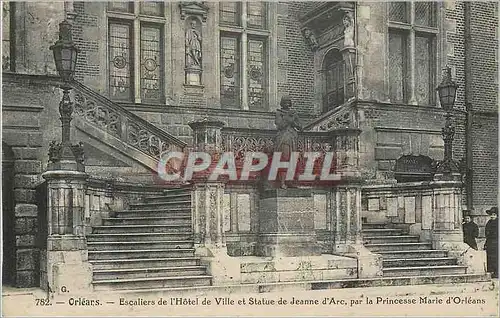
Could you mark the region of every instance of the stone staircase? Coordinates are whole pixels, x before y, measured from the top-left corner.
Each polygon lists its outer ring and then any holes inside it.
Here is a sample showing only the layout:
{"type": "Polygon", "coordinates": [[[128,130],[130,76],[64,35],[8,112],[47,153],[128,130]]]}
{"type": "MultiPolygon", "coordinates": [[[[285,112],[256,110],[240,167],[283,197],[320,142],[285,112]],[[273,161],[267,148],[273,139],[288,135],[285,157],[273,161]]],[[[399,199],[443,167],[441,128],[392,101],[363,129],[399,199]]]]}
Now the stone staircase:
{"type": "Polygon", "coordinates": [[[211,285],[211,276],[207,275],[206,267],[200,264],[200,259],[194,256],[194,247],[191,220],[191,197],[189,189],[185,188],[164,190],[164,195],[144,197],[143,202],[130,204],[129,210],[113,211],[109,218],[104,218],[101,226],[93,226],[92,233],[87,236],[89,255],[89,261],[93,267],[93,280],[94,290],[142,289],[205,286],[211,285]]]}
{"type": "Polygon", "coordinates": [[[440,250],[432,249],[432,243],[419,242],[419,237],[415,235],[407,235],[402,229],[390,228],[385,224],[381,223],[365,223],[362,230],[363,236],[364,246],[374,253],[382,255],[383,259],[383,273],[384,277],[432,276],[457,275],[463,275],[467,274],[467,266],[462,266],[457,264],[457,258],[449,257],[447,250],[440,250]]]}

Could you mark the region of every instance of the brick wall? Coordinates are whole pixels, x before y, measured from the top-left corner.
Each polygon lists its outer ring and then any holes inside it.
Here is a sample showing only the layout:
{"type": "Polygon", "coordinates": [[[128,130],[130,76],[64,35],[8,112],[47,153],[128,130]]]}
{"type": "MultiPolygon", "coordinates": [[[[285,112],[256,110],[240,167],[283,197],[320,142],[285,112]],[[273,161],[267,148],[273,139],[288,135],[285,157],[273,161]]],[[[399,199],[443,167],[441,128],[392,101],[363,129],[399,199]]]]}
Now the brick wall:
{"type": "Polygon", "coordinates": [[[301,113],[311,113],[315,111],[314,105],[319,101],[314,101],[314,81],[315,73],[313,52],[307,47],[300,30],[300,24],[298,20],[299,15],[304,13],[313,7],[321,4],[321,2],[306,3],[302,2],[288,2],[286,3],[280,3],[278,13],[278,95],[281,96],[287,94],[291,97],[293,103],[293,107],[301,113]]]}
{"type": "Polygon", "coordinates": [[[470,75],[472,96],[470,96],[473,111],[472,136],[473,176],[473,205],[476,213],[484,213],[485,209],[497,204],[498,196],[498,52],[498,4],[494,2],[471,2],[471,54],[472,58],[470,75]]]}

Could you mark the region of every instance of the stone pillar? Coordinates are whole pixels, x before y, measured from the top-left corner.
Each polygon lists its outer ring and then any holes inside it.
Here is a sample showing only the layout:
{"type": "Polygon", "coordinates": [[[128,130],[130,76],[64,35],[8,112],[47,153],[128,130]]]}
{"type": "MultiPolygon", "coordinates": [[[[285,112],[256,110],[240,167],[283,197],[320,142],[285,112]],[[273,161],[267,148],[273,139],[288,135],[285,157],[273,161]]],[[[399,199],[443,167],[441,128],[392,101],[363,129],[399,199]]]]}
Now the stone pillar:
{"type": "Polygon", "coordinates": [[[476,251],[463,242],[462,219],[462,202],[461,187],[462,185],[460,181],[433,181],[431,185],[434,189],[433,204],[433,221],[431,233],[432,241],[432,245],[434,249],[443,249],[449,251],[449,256],[458,258],[459,264],[468,266],[467,273],[485,273],[486,263],[486,255],[484,251],[476,251]]]}
{"type": "Polygon", "coordinates": [[[332,217],[332,221],[334,237],[334,244],[333,251],[337,253],[349,253],[349,246],[362,244],[361,231],[361,187],[350,182],[349,185],[333,187],[332,192],[332,206],[333,210],[332,217]]]}
{"type": "Polygon", "coordinates": [[[262,191],[260,196],[259,213],[259,241],[256,247],[256,255],[261,256],[283,257],[292,256],[316,256],[321,255],[321,249],[316,239],[316,235],[314,225],[314,199],[310,189],[269,189],[262,191]]]}
{"type": "MultiPolygon", "coordinates": [[[[226,180],[222,177],[217,180],[209,180],[209,173],[197,173],[192,180],[192,220],[196,254],[201,257],[202,263],[207,264],[208,271],[212,276],[212,285],[220,285],[238,283],[240,275],[240,265],[237,259],[229,257],[227,250],[223,228],[224,214],[223,216],[223,198],[226,180]]],[[[194,141],[194,151],[207,152],[214,158],[217,158],[222,150],[221,137],[221,130],[225,123],[217,120],[212,120],[207,117],[201,120],[189,123],[189,126],[193,129],[194,141]]]]}
{"type": "Polygon", "coordinates": [[[382,256],[372,253],[363,246],[362,233],[361,208],[361,189],[362,179],[359,170],[359,135],[361,131],[358,129],[349,128],[333,130],[333,142],[336,159],[336,171],[341,177],[337,184],[332,187],[331,192],[331,226],[333,238],[332,252],[337,254],[355,257],[358,263],[358,278],[365,278],[382,276],[382,256]]]}
{"type": "Polygon", "coordinates": [[[334,138],[332,143],[334,147],[335,155],[335,171],[343,177],[353,177],[357,178],[360,176],[359,167],[359,136],[362,130],[354,128],[347,128],[343,129],[337,129],[332,131],[333,137],[334,138]]]}
{"type": "Polygon", "coordinates": [[[345,65],[345,76],[346,90],[345,94],[346,94],[345,100],[349,100],[351,98],[355,97],[356,81],[355,77],[356,67],[356,49],[353,47],[346,47],[341,50],[345,65]]]}
{"type": "Polygon", "coordinates": [[[47,219],[48,227],[47,250],[47,271],[48,287],[54,292],[62,292],[61,287],[65,285],[68,290],[91,291],[92,269],[88,261],[88,253],[85,236],[84,216],[85,210],[85,190],[87,174],[79,171],[65,170],[50,170],[41,175],[47,180],[47,219]]]}

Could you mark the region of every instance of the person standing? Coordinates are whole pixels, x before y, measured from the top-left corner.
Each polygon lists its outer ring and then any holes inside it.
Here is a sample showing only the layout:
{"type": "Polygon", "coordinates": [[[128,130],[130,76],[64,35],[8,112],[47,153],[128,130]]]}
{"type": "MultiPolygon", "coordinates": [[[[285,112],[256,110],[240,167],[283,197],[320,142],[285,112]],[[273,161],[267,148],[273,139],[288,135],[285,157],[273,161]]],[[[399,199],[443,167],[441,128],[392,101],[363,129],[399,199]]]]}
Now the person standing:
{"type": "Polygon", "coordinates": [[[473,222],[472,218],[469,214],[464,217],[464,222],[462,225],[463,230],[464,242],[474,249],[476,250],[478,249],[476,241],[476,239],[479,235],[479,229],[477,224],[473,222]]]}
{"type": "Polygon", "coordinates": [[[490,220],[486,223],[485,230],[486,241],[484,246],[484,250],[486,250],[487,256],[487,272],[491,273],[493,278],[498,278],[498,215],[498,207],[493,207],[485,212],[490,216],[490,220]]]}

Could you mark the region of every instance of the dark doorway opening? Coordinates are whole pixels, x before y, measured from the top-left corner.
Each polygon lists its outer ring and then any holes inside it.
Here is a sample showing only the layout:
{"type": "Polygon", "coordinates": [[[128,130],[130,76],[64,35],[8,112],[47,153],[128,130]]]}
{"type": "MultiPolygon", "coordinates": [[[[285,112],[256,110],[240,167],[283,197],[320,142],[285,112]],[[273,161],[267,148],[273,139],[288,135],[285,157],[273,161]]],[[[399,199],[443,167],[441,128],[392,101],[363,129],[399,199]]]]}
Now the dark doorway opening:
{"type": "Polygon", "coordinates": [[[15,227],[14,196],[13,186],[14,172],[14,156],[11,148],[6,144],[2,142],[2,208],[3,244],[2,285],[15,285],[16,279],[16,250],[15,227]]]}

